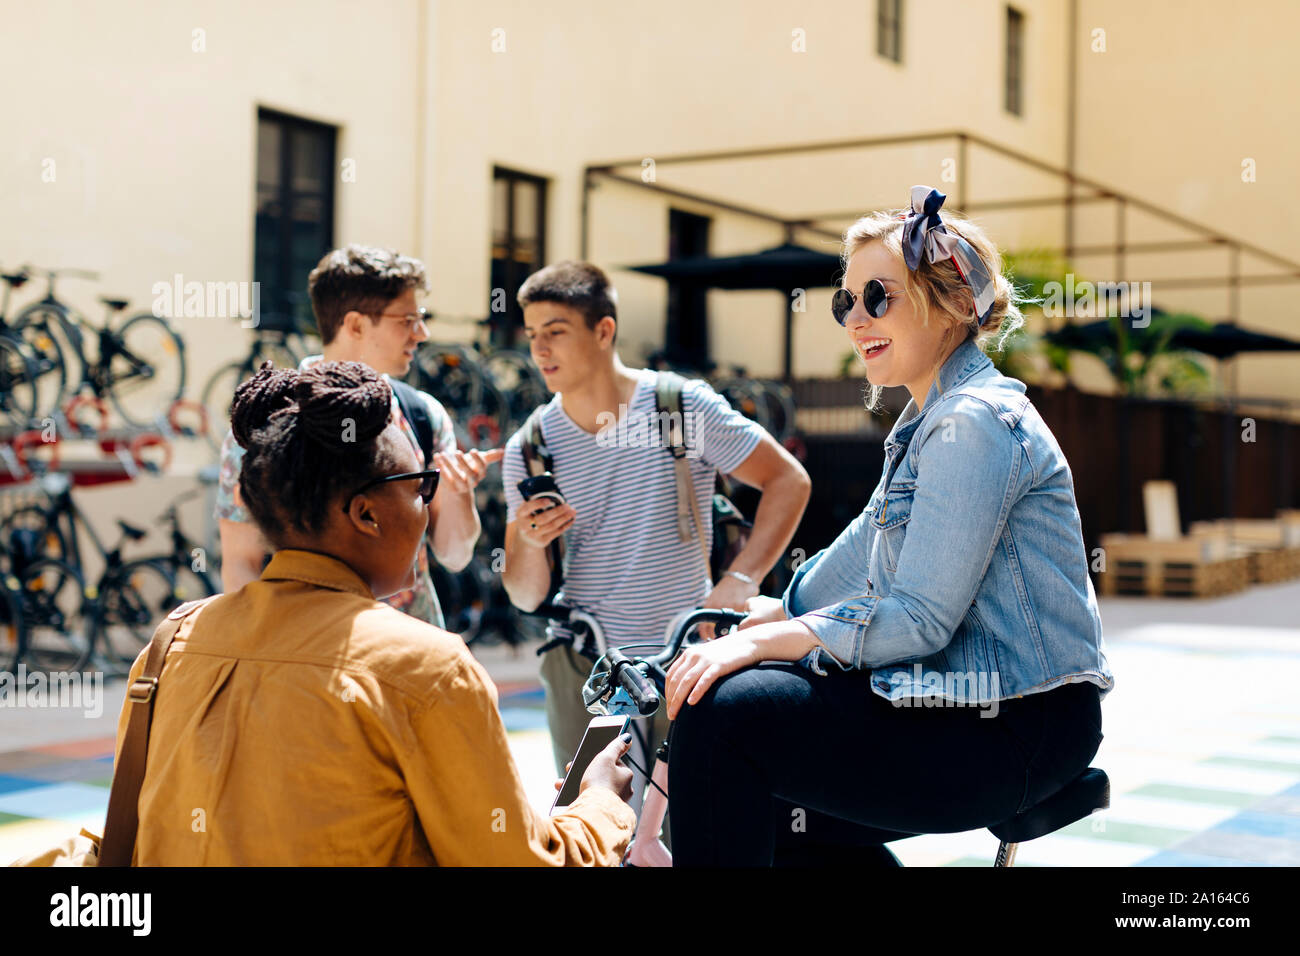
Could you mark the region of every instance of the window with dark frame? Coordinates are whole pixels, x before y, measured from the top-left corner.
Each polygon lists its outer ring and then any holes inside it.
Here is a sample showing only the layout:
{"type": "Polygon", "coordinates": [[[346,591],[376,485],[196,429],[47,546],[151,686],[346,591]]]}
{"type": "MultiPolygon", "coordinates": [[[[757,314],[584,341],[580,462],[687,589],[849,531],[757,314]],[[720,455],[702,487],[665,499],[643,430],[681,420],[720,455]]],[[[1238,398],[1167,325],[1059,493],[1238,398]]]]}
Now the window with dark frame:
{"type": "MultiPolygon", "coordinates": [[[[670,364],[706,371],[710,361],[707,306],[707,289],[697,283],[674,281],[669,283],[664,342],[665,357],[670,364]]],[[[669,208],[669,237],[668,260],[708,255],[710,218],[682,210],[669,208]]]]}
{"type": "Polygon", "coordinates": [[[1005,79],[1005,109],[1015,115],[1023,115],[1023,38],[1024,14],[1009,5],[1006,9],[1006,56],[1005,79]]]}
{"type": "Polygon", "coordinates": [[[901,63],[901,32],[902,0],[877,0],[877,50],[878,54],[896,63],[901,63]]]}
{"type": "Polygon", "coordinates": [[[545,261],[547,179],[500,167],[494,167],[493,174],[491,285],[493,291],[490,307],[502,298],[496,290],[504,290],[504,312],[490,312],[492,343],[499,347],[514,347],[522,337],[522,312],[516,301],[517,291],[529,275],[542,267],[545,261]]]}
{"type": "Polygon", "coordinates": [[[254,254],[254,280],[259,283],[261,326],[269,328],[298,328],[314,332],[315,324],[306,290],[308,274],[334,245],[334,175],[337,127],[261,108],[258,113],[254,254]]]}

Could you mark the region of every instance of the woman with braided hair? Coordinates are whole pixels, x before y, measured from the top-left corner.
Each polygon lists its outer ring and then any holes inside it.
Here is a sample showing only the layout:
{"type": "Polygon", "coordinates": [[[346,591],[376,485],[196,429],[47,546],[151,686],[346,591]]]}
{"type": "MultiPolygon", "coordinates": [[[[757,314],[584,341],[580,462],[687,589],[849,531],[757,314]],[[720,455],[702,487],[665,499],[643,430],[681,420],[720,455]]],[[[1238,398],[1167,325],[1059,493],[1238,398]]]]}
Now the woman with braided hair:
{"type": "MultiPolygon", "coordinates": [[[[135,865],[617,865],[637,822],[626,801],[632,774],[619,763],[628,740],[615,741],[583,775],[581,796],[564,813],[543,817],[530,808],[508,747],[493,683],[459,638],[377,600],[409,585],[438,472],[418,470],[415,452],[392,416],[390,386],[377,372],[358,362],[323,362],[302,371],[264,368],[236,391],[231,430],[245,452],[241,481],[245,505],[275,552],[259,579],[213,599],[183,620],[166,656],[154,710],[146,775],[140,796],[135,865]]],[[[119,742],[126,732],[129,699],[119,721],[119,742]]],[[[132,668],[129,684],[143,671],[144,653],[132,668]]]]}

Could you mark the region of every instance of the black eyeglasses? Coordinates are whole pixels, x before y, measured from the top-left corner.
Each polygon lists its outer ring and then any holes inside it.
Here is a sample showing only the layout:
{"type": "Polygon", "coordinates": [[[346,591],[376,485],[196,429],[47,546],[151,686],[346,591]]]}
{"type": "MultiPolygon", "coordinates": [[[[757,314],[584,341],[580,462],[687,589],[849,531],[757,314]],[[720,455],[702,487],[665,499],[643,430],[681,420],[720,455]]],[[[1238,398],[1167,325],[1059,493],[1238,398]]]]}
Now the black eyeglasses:
{"type": "Polygon", "coordinates": [[[439,471],[435,469],[423,471],[386,476],[374,479],[352,493],[344,503],[342,507],[343,512],[347,514],[351,499],[378,484],[394,481],[420,478],[419,495],[426,506],[432,501],[439,481],[439,471]]]}
{"type": "MultiPolygon", "coordinates": [[[[884,316],[888,308],[890,298],[903,294],[902,291],[887,292],[882,282],[878,279],[872,279],[866,283],[862,295],[867,313],[876,319],[884,316]]],[[[846,288],[835,291],[831,306],[834,317],[841,326],[845,325],[846,318],[853,309],[859,296],[846,288]]]]}

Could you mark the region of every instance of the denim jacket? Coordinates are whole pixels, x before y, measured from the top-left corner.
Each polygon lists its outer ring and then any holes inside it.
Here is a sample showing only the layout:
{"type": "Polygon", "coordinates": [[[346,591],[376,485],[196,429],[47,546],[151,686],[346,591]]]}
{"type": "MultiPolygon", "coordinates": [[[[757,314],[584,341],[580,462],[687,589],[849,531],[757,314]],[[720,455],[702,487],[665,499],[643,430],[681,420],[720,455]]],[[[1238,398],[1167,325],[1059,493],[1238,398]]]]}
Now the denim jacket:
{"type": "Polygon", "coordinates": [[[1040,692],[1074,681],[1092,681],[1108,694],[1114,683],[1104,651],[1098,604],[1089,575],[1071,472],[1058,443],[1027,397],[1024,383],[1002,375],[970,337],[945,360],[920,412],[911,400],[885,441],[885,472],[864,510],[831,545],[800,565],[783,598],[786,614],[809,627],[821,644],[799,663],[824,676],[823,663],[870,671],[872,691],[891,700],[927,696],[975,704],[1040,692]]]}

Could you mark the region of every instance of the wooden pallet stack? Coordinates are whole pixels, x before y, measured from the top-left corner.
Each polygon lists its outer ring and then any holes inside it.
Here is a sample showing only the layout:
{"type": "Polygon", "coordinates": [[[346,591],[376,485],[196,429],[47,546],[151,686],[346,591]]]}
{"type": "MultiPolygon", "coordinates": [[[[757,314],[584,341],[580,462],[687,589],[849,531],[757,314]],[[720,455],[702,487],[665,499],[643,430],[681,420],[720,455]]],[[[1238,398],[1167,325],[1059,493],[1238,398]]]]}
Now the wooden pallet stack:
{"type": "Polygon", "coordinates": [[[1120,595],[1186,597],[1214,597],[1242,590],[1250,583],[1250,557],[1247,549],[1229,544],[1224,533],[1214,536],[1208,535],[1162,540],[1143,535],[1109,534],[1100,537],[1106,560],[1106,572],[1100,575],[1101,593],[1108,596],[1120,595]]]}
{"type": "Polygon", "coordinates": [[[1252,549],[1232,539],[1228,529],[1210,526],[1193,535],[1181,535],[1175,485],[1170,481],[1154,481],[1145,483],[1143,491],[1147,533],[1143,535],[1107,534],[1100,536],[1107,568],[1099,577],[1101,595],[1122,595],[1178,597],[1215,597],[1245,589],[1252,581],[1252,549]]]}
{"type": "Polygon", "coordinates": [[[1244,547],[1247,552],[1251,581],[1257,583],[1273,583],[1300,578],[1300,511],[1282,511],[1273,519],[1224,519],[1212,522],[1194,522],[1189,530],[1192,536],[1218,538],[1225,538],[1230,544],[1244,547]]]}

